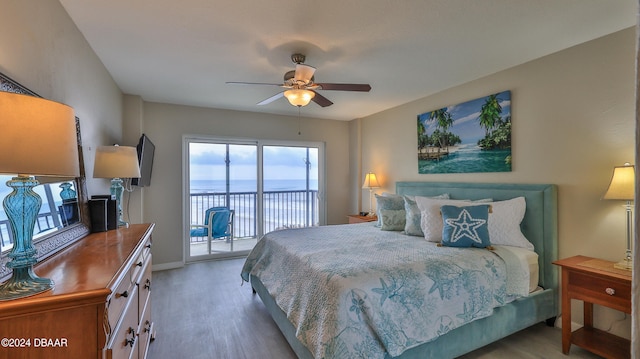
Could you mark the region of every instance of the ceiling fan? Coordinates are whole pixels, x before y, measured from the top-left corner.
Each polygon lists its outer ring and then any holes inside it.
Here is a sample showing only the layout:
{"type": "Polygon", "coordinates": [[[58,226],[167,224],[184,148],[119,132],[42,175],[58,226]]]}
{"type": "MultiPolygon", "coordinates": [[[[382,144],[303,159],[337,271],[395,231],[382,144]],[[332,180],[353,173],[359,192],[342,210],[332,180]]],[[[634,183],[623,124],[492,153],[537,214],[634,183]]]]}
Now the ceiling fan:
{"type": "Polygon", "coordinates": [[[371,86],[367,84],[329,83],[318,83],[314,82],[314,74],[316,70],[314,67],[304,64],[305,59],[305,55],[301,54],[292,54],[291,59],[296,65],[295,70],[288,71],[284,76],[284,82],[280,84],[276,83],[235,82],[225,82],[229,84],[268,85],[273,86],[279,86],[288,89],[258,103],[257,105],[265,105],[284,97],[294,106],[306,106],[311,100],[323,107],[331,106],[334,103],[316,91],[318,90],[356,91],[363,92],[367,92],[371,90],[371,86]]]}

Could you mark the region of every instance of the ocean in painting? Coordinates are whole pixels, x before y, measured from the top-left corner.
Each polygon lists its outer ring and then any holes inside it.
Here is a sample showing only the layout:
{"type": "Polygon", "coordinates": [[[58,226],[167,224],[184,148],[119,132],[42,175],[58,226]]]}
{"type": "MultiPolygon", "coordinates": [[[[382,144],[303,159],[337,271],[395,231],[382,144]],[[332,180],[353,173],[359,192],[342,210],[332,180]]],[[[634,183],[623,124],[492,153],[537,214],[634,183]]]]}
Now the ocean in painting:
{"type": "Polygon", "coordinates": [[[441,157],[440,160],[418,160],[419,173],[461,173],[484,172],[507,172],[511,171],[511,162],[506,159],[511,155],[511,149],[482,151],[477,145],[471,144],[467,145],[462,145],[450,152],[448,156],[441,157]]]}

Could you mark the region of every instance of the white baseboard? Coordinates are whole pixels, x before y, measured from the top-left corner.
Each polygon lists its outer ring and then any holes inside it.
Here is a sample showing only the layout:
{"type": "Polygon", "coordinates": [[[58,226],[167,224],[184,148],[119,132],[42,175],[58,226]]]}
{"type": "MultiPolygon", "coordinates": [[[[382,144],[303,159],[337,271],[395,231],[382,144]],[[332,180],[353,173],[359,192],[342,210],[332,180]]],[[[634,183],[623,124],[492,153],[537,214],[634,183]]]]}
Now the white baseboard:
{"type": "Polygon", "coordinates": [[[171,263],[153,264],[152,267],[152,271],[159,271],[173,269],[185,267],[183,262],[169,262],[171,263]]]}

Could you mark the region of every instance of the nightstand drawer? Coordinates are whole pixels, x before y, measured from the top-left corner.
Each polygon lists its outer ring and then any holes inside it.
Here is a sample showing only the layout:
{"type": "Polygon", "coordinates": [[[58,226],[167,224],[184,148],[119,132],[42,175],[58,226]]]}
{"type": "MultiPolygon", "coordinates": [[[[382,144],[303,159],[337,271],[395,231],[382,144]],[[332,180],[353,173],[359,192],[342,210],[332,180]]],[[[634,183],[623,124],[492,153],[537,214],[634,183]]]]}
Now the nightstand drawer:
{"type": "Polygon", "coordinates": [[[614,282],[609,279],[601,278],[577,272],[571,272],[569,275],[569,290],[579,292],[583,291],[588,292],[590,296],[606,301],[616,298],[623,300],[630,301],[631,299],[631,286],[627,283],[618,283],[614,282]]]}

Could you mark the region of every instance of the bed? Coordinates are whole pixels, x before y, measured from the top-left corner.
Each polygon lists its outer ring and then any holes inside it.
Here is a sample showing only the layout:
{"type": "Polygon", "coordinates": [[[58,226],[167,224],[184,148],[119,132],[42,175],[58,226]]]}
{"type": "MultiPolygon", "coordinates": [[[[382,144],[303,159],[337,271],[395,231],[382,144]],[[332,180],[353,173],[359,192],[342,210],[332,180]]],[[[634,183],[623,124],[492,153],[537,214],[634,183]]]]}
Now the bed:
{"type": "MultiPolygon", "coordinates": [[[[432,197],[446,193],[453,199],[503,201],[521,197],[526,201],[526,210],[520,226],[522,233],[533,245],[538,261],[538,289],[524,295],[513,295],[503,289],[509,284],[496,284],[496,289],[485,289],[498,278],[507,277],[507,268],[493,251],[477,248],[466,250],[425,245],[424,239],[392,231],[383,231],[373,223],[327,226],[308,229],[291,229],[273,232],[262,238],[247,259],[241,274],[259,296],[272,317],[299,358],[344,358],[361,356],[387,358],[454,358],[540,322],[553,323],[558,313],[558,273],[552,262],[557,258],[557,197],[555,185],[537,184],[506,184],[427,182],[398,182],[395,189],[398,195],[432,197]],[[358,248],[361,252],[376,253],[394,263],[416,255],[430,257],[434,251],[445,257],[449,255],[480,255],[485,266],[454,269],[462,273],[472,273],[461,284],[450,281],[445,286],[417,277],[423,271],[416,267],[404,268],[396,274],[389,274],[391,269],[378,266],[379,257],[358,255],[348,263],[336,261],[347,251],[341,246],[358,248]],[[441,315],[440,308],[454,302],[457,295],[468,296],[465,291],[478,292],[487,300],[473,300],[466,297],[462,314],[441,315]],[[328,276],[320,276],[313,272],[318,256],[336,258],[328,276]],[[407,290],[409,281],[425,283],[424,297],[400,295],[403,287],[407,290]],[[354,285],[344,282],[362,281],[345,294],[335,288],[354,285]],[[284,278],[286,271],[305,280],[297,282],[284,278]],[[298,252],[278,258],[274,253],[288,252],[288,248],[298,252]],[[363,268],[356,275],[353,268],[358,261],[363,268]],[[357,231],[375,240],[358,239],[357,231]],[[480,302],[493,302],[488,309],[481,306],[480,302]],[[396,307],[393,319],[387,311],[396,307]],[[427,328],[423,321],[434,325],[427,328]],[[359,287],[370,290],[365,294],[359,287]],[[328,327],[335,331],[327,334],[328,327]],[[465,318],[471,312],[473,318],[465,318]]],[[[457,263],[473,262],[459,256],[457,263]]]]}

